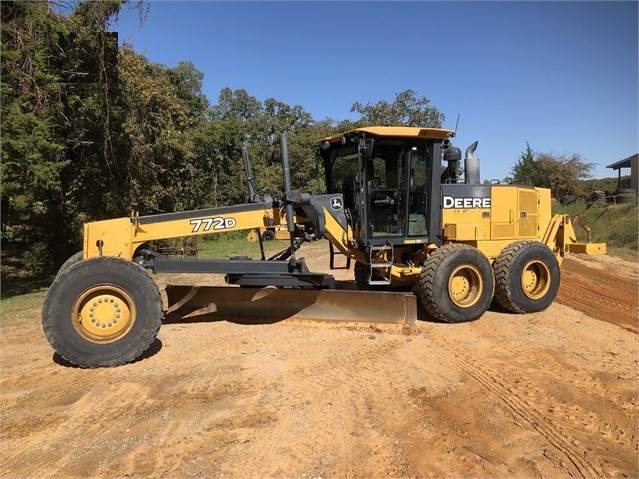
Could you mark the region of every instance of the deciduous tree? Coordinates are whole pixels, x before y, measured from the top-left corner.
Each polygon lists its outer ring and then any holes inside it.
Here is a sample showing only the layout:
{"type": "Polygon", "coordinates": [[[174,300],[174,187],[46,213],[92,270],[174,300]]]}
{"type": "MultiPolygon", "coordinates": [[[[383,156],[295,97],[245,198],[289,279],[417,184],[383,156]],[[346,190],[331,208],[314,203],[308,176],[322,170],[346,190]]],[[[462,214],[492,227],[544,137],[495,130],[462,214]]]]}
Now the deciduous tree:
{"type": "Polygon", "coordinates": [[[553,196],[558,198],[577,195],[581,193],[579,186],[579,181],[590,178],[590,173],[594,165],[584,161],[581,155],[575,153],[556,155],[545,153],[537,155],[537,162],[541,177],[539,181],[539,186],[550,188],[553,196]]]}
{"type": "Polygon", "coordinates": [[[369,104],[363,105],[359,102],[355,102],[351,107],[351,111],[359,113],[362,117],[358,123],[372,125],[397,126],[420,126],[440,128],[446,116],[435,107],[431,106],[429,98],[418,96],[414,90],[408,89],[396,95],[395,100],[391,103],[381,100],[374,104],[369,104]]]}
{"type": "Polygon", "coordinates": [[[556,155],[548,153],[535,153],[527,142],[526,150],[512,169],[512,176],[511,181],[516,184],[549,188],[554,197],[562,197],[576,195],[581,193],[579,182],[589,178],[594,164],[585,161],[580,155],[575,153],[556,155]]]}
{"type": "Polygon", "coordinates": [[[110,103],[115,88],[113,77],[116,72],[113,63],[117,50],[117,40],[105,30],[109,20],[118,12],[122,3],[118,1],[86,2],[77,5],[70,15],[66,16],[53,10],[49,2],[8,2],[1,2],[2,38],[2,80],[1,101],[3,129],[0,145],[2,156],[2,236],[5,241],[16,243],[26,253],[28,265],[34,274],[44,271],[65,256],[73,245],[69,241],[83,220],[82,209],[74,201],[70,181],[86,170],[82,162],[90,150],[103,155],[110,149],[111,114],[110,103]]]}

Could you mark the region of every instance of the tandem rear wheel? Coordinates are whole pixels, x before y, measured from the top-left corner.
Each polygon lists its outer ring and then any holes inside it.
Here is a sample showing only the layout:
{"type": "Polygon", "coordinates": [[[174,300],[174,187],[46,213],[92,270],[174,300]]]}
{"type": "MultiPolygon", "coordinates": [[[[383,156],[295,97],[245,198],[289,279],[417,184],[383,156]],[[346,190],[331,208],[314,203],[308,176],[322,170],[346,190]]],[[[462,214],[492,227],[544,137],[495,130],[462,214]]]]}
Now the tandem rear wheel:
{"type": "Polygon", "coordinates": [[[60,271],[48,291],[44,300],[42,320],[45,335],[58,354],[75,365],[88,368],[117,366],[134,360],[148,348],[157,336],[163,316],[161,294],[156,284],[142,267],[131,261],[113,257],[99,257],[81,261],[77,261],[60,271]]]}
{"type": "Polygon", "coordinates": [[[512,244],[505,248],[493,263],[495,278],[495,297],[500,305],[510,312],[519,313],[539,312],[548,308],[555,298],[558,292],[560,281],[560,269],[556,256],[548,246],[537,241],[521,241],[512,244]]]}
{"type": "Polygon", "coordinates": [[[438,249],[429,256],[424,265],[420,274],[419,295],[422,302],[429,314],[442,321],[453,323],[459,323],[476,320],[486,312],[492,301],[495,285],[493,272],[489,261],[483,253],[476,248],[463,244],[447,244],[438,249]]]}

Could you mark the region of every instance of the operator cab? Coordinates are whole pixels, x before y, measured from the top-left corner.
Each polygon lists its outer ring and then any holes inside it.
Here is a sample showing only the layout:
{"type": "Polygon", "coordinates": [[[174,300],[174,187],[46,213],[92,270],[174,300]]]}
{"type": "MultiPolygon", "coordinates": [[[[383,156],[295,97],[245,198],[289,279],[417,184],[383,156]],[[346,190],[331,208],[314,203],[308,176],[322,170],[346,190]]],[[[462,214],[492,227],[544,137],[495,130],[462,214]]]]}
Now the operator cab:
{"type": "Polygon", "coordinates": [[[454,131],[429,128],[403,127],[371,127],[353,130],[321,140],[319,149],[324,165],[328,193],[342,193],[356,241],[361,244],[386,242],[391,244],[414,243],[426,243],[439,232],[440,226],[439,204],[442,151],[448,144],[448,138],[453,137],[454,131]]]}

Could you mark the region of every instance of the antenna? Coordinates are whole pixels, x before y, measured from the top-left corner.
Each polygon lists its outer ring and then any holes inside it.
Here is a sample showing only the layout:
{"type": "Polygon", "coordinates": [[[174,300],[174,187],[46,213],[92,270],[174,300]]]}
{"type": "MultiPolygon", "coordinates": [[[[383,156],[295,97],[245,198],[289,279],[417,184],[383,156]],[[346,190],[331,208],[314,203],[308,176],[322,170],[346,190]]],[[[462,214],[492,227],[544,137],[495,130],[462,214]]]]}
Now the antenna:
{"type": "Polygon", "coordinates": [[[457,131],[460,118],[460,114],[458,114],[458,115],[454,131],[455,131],[455,136],[457,132],[457,131]]]}

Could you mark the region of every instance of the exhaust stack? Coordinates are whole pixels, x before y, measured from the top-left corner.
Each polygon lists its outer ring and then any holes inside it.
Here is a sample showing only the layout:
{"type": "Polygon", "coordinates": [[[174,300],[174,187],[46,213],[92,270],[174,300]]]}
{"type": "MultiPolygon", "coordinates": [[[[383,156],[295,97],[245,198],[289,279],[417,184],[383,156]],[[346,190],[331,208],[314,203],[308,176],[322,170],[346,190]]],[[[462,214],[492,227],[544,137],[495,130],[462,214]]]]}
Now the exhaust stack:
{"type": "Polygon", "coordinates": [[[468,147],[465,153],[465,184],[480,184],[480,171],[479,158],[472,156],[478,145],[478,141],[476,141],[468,147]]]}

